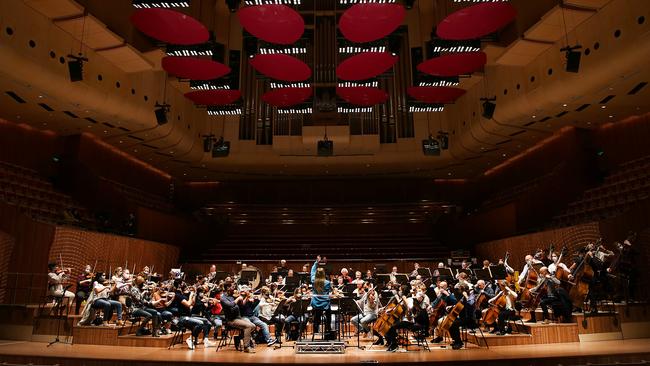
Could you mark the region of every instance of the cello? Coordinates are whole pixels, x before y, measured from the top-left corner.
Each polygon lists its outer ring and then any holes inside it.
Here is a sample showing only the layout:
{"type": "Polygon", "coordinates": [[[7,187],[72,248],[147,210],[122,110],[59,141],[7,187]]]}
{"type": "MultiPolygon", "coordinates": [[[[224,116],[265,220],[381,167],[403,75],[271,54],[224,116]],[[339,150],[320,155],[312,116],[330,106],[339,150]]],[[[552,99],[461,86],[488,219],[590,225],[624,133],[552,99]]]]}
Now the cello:
{"type": "Polygon", "coordinates": [[[507,301],[506,296],[506,290],[502,289],[498,297],[491,303],[489,308],[483,314],[481,321],[484,325],[492,324],[496,322],[501,311],[501,310],[505,309],[507,301]]]}
{"type": "Polygon", "coordinates": [[[444,318],[440,324],[436,329],[436,333],[438,336],[442,336],[447,333],[448,333],[455,320],[457,319],[460,313],[464,308],[464,304],[460,301],[458,301],[451,310],[448,315],[444,318]]]}
{"type": "Polygon", "coordinates": [[[384,308],[380,310],[378,317],[373,325],[373,330],[382,336],[385,336],[393,325],[401,320],[405,312],[403,304],[404,297],[397,302],[391,302],[384,307],[384,308]]]}

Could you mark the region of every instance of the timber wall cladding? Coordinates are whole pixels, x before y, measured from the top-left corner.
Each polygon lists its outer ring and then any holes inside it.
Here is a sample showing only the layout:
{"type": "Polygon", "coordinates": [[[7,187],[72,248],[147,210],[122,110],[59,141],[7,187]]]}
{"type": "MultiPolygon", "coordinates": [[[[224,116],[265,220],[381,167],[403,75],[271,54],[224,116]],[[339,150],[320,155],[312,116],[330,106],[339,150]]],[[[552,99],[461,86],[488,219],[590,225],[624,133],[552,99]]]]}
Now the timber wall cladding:
{"type": "MultiPolygon", "coordinates": [[[[594,242],[601,236],[598,222],[593,222],[574,226],[506,238],[478,244],[475,248],[475,252],[479,260],[488,259],[494,262],[504,257],[506,251],[510,252],[510,259],[508,263],[516,270],[520,270],[523,265],[525,255],[534,253],[537,248],[549,248],[550,244],[554,244],[555,250],[560,251],[563,245],[567,246],[569,255],[585,245],[589,242],[594,242]]],[[[568,258],[562,261],[569,264],[572,260],[568,258]]],[[[609,248],[612,243],[604,243],[609,248]]]]}
{"type": "Polygon", "coordinates": [[[8,278],[6,275],[9,271],[9,266],[13,249],[15,244],[15,240],[14,237],[0,230],[0,303],[5,303],[7,291],[8,282],[8,278]]]}
{"type": "Polygon", "coordinates": [[[59,262],[59,258],[62,258],[64,266],[73,268],[72,274],[75,279],[87,264],[93,266],[97,260],[97,271],[106,272],[119,266],[123,267],[127,262],[129,270],[133,271],[134,264],[138,273],[146,265],[155,266],[154,271],[160,273],[166,273],[178,263],[179,248],[175,246],[148,241],[140,239],[95,232],[86,231],[74,228],[64,227],[57,227],[49,255],[50,262],[59,262]]]}

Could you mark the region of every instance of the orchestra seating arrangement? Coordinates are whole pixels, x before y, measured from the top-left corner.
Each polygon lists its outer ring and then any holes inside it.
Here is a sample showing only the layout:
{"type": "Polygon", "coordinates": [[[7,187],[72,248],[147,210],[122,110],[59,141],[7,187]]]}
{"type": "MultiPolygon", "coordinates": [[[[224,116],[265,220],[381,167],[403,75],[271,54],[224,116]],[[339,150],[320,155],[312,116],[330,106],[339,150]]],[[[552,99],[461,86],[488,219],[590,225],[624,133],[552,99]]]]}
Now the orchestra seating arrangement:
{"type": "Polygon", "coordinates": [[[583,222],[594,221],[618,215],[624,212],[634,205],[650,197],[650,155],[645,157],[621,164],[618,168],[604,179],[603,183],[596,187],[586,190],[578,200],[571,202],[565,212],[553,218],[554,226],[568,226],[583,222]]]}
{"type": "Polygon", "coordinates": [[[0,201],[17,206],[26,214],[38,220],[46,222],[76,224],[80,225],[92,223],[93,219],[86,210],[69,196],[55,190],[51,183],[40,176],[36,171],[8,163],[0,161],[0,201]]]}

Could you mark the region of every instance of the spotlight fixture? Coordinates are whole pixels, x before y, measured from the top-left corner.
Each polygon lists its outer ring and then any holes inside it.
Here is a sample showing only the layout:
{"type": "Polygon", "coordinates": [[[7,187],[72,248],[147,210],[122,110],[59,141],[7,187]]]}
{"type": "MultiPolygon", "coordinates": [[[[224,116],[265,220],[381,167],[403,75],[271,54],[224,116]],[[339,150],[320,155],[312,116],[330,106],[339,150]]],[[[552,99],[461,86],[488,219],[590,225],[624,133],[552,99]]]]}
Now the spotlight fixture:
{"type": "Polygon", "coordinates": [[[83,62],[87,62],[88,58],[84,57],[81,53],[77,56],[71,54],[67,56],[69,58],[68,63],[69,76],[71,82],[77,82],[83,80],[83,62]]]}
{"type": "Polygon", "coordinates": [[[385,52],[386,50],[386,46],[372,46],[368,47],[368,46],[364,47],[360,46],[343,46],[338,48],[338,52],[341,54],[354,54],[368,52],[385,52]]]}
{"type": "Polygon", "coordinates": [[[236,106],[224,106],[220,107],[208,107],[207,112],[209,116],[218,116],[237,115],[241,115],[242,111],[240,107],[236,106]]]}
{"type": "Polygon", "coordinates": [[[422,146],[424,155],[427,156],[439,156],[441,151],[440,146],[440,142],[434,138],[433,137],[432,135],[429,135],[429,138],[422,141],[422,146]]]}
{"type": "Polygon", "coordinates": [[[166,45],[166,52],[167,56],[184,57],[202,57],[200,56],[213,57],[218,53],[216,45],[212,42],[202,44],[194,45],[166,45]]]}
{"type": "Polygon", "coordinates": [[[337,109],[338,113],[370,113],[373,111],[373,107],[338,107],[337,109]]]}
{"type": "Polygon", "coordinates": [[[418,86],[425,87],[454,87],[460,85],[459,77],[447,77],[449,78],[433,77],[428,75],[420,76],[418,86]]]}
{"type": "Polygon", "coordinates": [[[479,100],[483,101],[482,108],[482,116],[487,119],[492,119],[496,108],[496,103],[494,103],[496,100],[496,96],[492,98],[482,98],[479,100]]]}
{"type": "Polygon", "coordinates": [[[154,111],[156,118],[157,122],[159,125],[163,125],[167,123],[168,121],[167,117],[167,113],[169,112],[171,106],[168,104],[160,104],[156,102],[155,108],[154,111]]]}
{"type": "Polygon", "coordinates": [[[312,114],[313,112],[313,108],[311,107],[306,107],[302,108],[291,108],[277,109],[278,114],[312,114]]]}
{"type": "Polygon", "coordinates": [[[224,141],[223,137],[220,137],[219,139],[215,141],[213,146],[212,149],[212,158],[226,157],[229,155],[230,145],[230,141],[224,141]]]}
{"type": "Polygon", "coordinates": [[[190,88],[193,90],[231,90],[231,85],[227,82],[221,79],[211,80],[204,81],[190,80],[190,88]]]}
{"type": "Polygon", "coordinates": [[[186,8],[190,7],[190,0],[181,1],[147,0],[132,0],[132,4],[134,8],[140,9],[159,8],[186,8]]]}
{"type": "Polygon", "coordinates": [[[349,5],[367,3],[377,3],[386,4],[395,3],[398,1],[396,0],[339,0],[339,3],[343,5],[349,5]]]}
{"type": "Polygon", "coordinates": [[[579,71],[581,55],[581,51],[575,51],[583,47],[580,45],[576,45],[574,46],[568,46],[560,49],[560,51],[565,52],[566,62],[567,60],[566,67],[566,72],[578,73],[579,71]]]}
{"type": "Polygon", "coordinates": [[[376,88],[379,86],[379,82],[375,80],[376,81],[360,82],[349,82],[351,81],[338,82],[337,87],[369,87],[376,88]]]}
{"type": "Polygon", "coordinates": [[[288,83],[270,82],[270,86],[272,89],[283,88],[310,88],[313,86],[309,83],[300,82],[294,83],[288,83]]]}
{"type": "Polygon", "coordinates": [[[298,47],[278,48],[262,47],[260,48],[259,49],[259,53],[262,54],[288,54],[292,55],[299,54],[306,54],[308,50],[304,47],[298,47]]]}

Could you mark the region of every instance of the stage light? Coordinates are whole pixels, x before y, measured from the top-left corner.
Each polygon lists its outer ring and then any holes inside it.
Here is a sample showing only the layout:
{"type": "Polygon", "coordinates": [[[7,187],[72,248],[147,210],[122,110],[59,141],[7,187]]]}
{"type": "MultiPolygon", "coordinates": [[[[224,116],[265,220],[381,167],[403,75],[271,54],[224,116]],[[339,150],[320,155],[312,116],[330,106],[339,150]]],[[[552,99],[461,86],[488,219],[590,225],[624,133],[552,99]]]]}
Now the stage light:
{"type": "Polygon", "coordinates": [[[581,56],[581,51],[575,51],[582,48],[581,44],[575,46],[568,46],[560,49],[560,51],[565,52],[566,62],[567,60],[566,69],[567,72],[578,73],[579,71],[581,56]]]}
{"type": "Polygon", "coordinates": [[[338,113],[370,113],[373,111],[373,107],[338,107],[337,109],[338,113]]]}
{"type": "Polygon", "coordinates": [[[169,113],[170,105],[166,104],[162,104],[156,103],[154,111],[156,118],[157,122],[159,125],[163,125],[167,123],[168,122],[167,115],[168,111],[169,113]]]}
{"type": "Polygon", "coordinates": [[[200,81],[190,80],[190,88],[193,90],[230,90],[231,86],[223,80],[220,79],[216,80],[200,81]]]}
{"type": "Polygon", "coordinates": [[[441,151],[439,141],[435,139],[431,136],[429,136],[429,138],[422,141],[422,146],[424,155],[427,156],[439,156],[441,151]]]}
{"type": "Polygon", "coordinates": [[[229,155],[230,145],[230,141],[224,141],[223,137],[220,137],[220,139],[214,143],[212,150],[212,158],[226,157],[229,155]]]}
{"type": "Polygon", "coordinates": [[[409,113],[420,113],[439,112],[443,112],[444,110],[444,106],[442,105],[412,105],[410,106],[409,107],[409,113]]]}
{"type": "Polygon", "coordinates": [[[487,119],[492,119],[496,108],[496,103],[493,102],[496,101],[496,97],[492,97],[494,98],[480,98],[483,102],[482,109],[482,116],[487,119]]]}
{"type": "Polygon", "coordinates": [[[223,106],[219,107],[208,107],[207,112],[209,116],[218,116],[237,115],[241,115],[242,111],[240,107],[236,106],[223,106]]]}
{"type": "Polygon", "coordinates": [[[277,109],[278,114],[312,114],[313,112],[313,108],[311,107],[306,107],[302,108],[291,108],[277,109]]]}
{"type": "Polygon", "coordinates": [[[339,3],[343,5],[363,4],[364,3],[375,3],[386,4],[395,3],[398,1],[396,0],[339,0],[339,3]]]}
{"type": "Polygon", "coordinates": [[[172,1],[150,0],[132,0],[132,6],[138,9],[161,8],[186,8],[190,7],[190,0],[180,1],[172,1]]]}
{"type": "Polygon", "coordinates": [[[360,82],[362,83],[356,82],[352,82],[346,81],[344,82],[340,82],[336,85],[339,87],[369,87],[376,88],[380,85],[378,81],[360,82]]]}
{"type": "Polygon", "coordinates": [[[73,55],[68,55],[69,60],[68,61],[68,66],[70,81],[73,82],[83,81],[83,62],[87,62],[89,60],[81,55],[77,56],[73,55]]]}
{"type": "Polygon", "coordinates": [[[323,140],[318,141],[317,146],[317,152],[318,156],[332,156],[333,154],[333,141],[328,140],[326,136],[325,135],[325,139],[323,140]]]}
{"type": "Polygon", "coordinates": [[[284,5],[300,5],[302,4],[302,0],[245,0],[244,4],[248,6],[263,5],[281,4],[284,5]]]}
{"type": "Polygon", "coordinates": [[[262,47],[259,50],[260,55],[261,54],[306,54],[308,50],[304,47],[299,47],[277,48],[279,49],[266,47],[262,47]]]}

